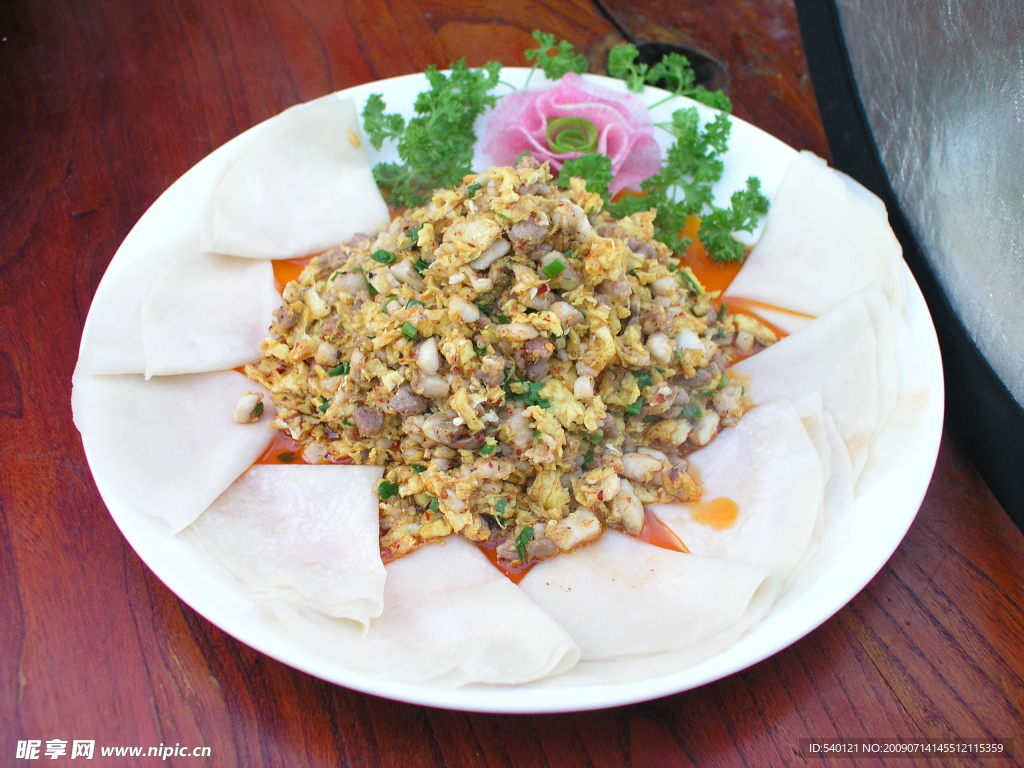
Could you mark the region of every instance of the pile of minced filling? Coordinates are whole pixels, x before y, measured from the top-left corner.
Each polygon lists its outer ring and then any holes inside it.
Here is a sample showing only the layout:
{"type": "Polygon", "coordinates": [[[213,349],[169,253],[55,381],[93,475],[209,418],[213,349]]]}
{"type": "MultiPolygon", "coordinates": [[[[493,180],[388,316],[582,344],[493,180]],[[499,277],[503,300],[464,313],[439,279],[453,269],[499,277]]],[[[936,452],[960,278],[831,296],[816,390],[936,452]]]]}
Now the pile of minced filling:
{"type": "Polygon", "coordinates": [[[527,164],[469,176],[458,189],[436,191],[429,206],[407,211],[375,238],[357,239],[314,258],[298,280],[287,285],[260,360],[246,372],[273,393],[278,427],[302,444],[304,461],[383,465],[386,473],[379,486],[381,550],[387,560],[453,532],[496,549],[499,562],[511,567],[557,554],[596,538],[606,526],[637,535],[645,524],[644,503],[698,499],[700,485],[688,471],[686,454],[738,420],[746,408],[742,385],[724,373],[731,360],[775,341],[773,333],[751,317],[717,312],[711,296],[652,234],[653,212],[616,220],[601,210],[603,201],[575,178],[570,189],[556,189],[546,167],[527,164]]]}

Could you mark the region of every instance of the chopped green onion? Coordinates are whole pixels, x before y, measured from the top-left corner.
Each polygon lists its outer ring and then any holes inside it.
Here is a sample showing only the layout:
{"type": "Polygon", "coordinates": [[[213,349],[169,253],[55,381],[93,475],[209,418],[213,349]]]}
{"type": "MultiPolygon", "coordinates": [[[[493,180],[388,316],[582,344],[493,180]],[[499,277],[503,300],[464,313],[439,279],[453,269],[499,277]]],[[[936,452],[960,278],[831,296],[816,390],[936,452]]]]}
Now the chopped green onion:
{"type": "Polygon", "coordinates": [[[685,418],[690,419],[699,419],[703,417],[704,413],[700,407],[694,404],[688,404],[683,406],[682,413],[685,418]]]}
{"type": "Polygon", "coordinates": [[[586,468],[590,466],[595,458],[595,454],[593,448],[589,448],[584,456],[583,461],[583,467],[586,468]]]}
{"type": "Polygon", "coordinates": [[[387,313],[389,305],[393,302],[398,300],[398,296],[389,296],[384,302],[381,308],[383,312],[387,313]]]}
{"type": "Polygon", "coordinates": [[[486,457],[492,455],[496,450],[497,446],[493,444],[489,444],[483,446],[479,451],[479,455],[486,457]]]}
{"type": "Polygon", "coordinates": [[[599,430],[594,432],[593,432],[586,435],[586,439],[590,442],[596,445],[600,443],[604,440],[604,433],[599,430]]]}
{"type": "Polygon", "coordinates": [[[378,249],[371,254],[370,258],[382,264],[392,264],[397,260],[397,256],[393,252],[382,249],[378,249]]]}
{"type": "Polygon", "coordinates": [[[437,511],[439,508],[439,502],[438,498],[434,497],[428,504],[427,509],[429,511],[437,511]]]}
{"type": "Polygon", "coordinates": [[[722,322],[728,310],[727,305],[723,300],[720,306],[716,315],[716,322],[722,322]]]}
{"type": "Polygon", "coordinates": [[[687,283],[688,291],[693,295],[701,295],[703,292],[700,285],[690,273],[688,270],[679,270],[676,274],[680,277],[687,283]]]}
{"type": "Polygon", "coordinates": [[[631,414],[640,414],[642,407],[643,409],[644,402],[642,397],[638,397],[634,402],[625,408],[625,412],[631,414]]]}
{"type": "Polygon", "coordinates": [[[399,485],[385,480],[386,481],[381,481],[377,487],[377,491],[378,495],[381,500],[387,500],[396,494],[399,489],[399,485]]]}
{"type": "Polygon", "coordinates": [[[540,393],[545,386],[545,382],[523,381],[516,381],[509,379],[502,386],[507,400],[521,400],[525,402],[529,405],[535,405],[548,410],[551,406],[550,400],[541,396],[540,393]],[[522,392],[517,392],[512,389],[513,384],[526,385],[526,391],[522,392]]]}
{"type": "Polygon", "coordinates": [[[653,382],[653,378],[650,373],[644,372],[639,373],[635,373],[634,377],[639,387],[649,387],[653,382]]]}
{"type": "Polygon", "coordinates": [[[330,408],[330,401],[325,399],[318,407],[319,413],[323,413],[330,408]]]}
{"type": "Polygon", "coordinates": [[[473,198],[478,191],[484,186],[478,183],[473,183],[468,186],[466,190],[466,194],[468,198],[473,198]]]}
{"type": "Polygon", "coordinates": [[[406,305],[406,308],[417,306],[426,306],[423,302],[416,300],[409,300],[406,305]]]}
{"type": "Polygon", "coordinates": [[[373,286],[368,277],[364,276],[364,282],[368,292],[371,297],[374,297],[378,295],[377,289],[373,286]]]}
{"type": "Polygon", "coordinates": [[[563,272],[567,267],[566,263],[560,258],[556,257],[549,262],[549,263],[542,267],[541,271],[544,276],[549,279],[553,279],[563,272]]]}
{"type": "Polygon", "coordinates": [[[677,262],[669,262],[667,266],[668,271],[671,273],[677,272],[679,268],[677,262]]]}
{"type": "Polygon", "coordinates": [[[418,248],[418,242],[419,234],[423,227],[423,224],[420,224],[405,233],[409,237],[411,241],[409,248],[412,249],[418,248]]]}
{"type": "Polygon", "coordinates": [[[506,512],[507,506],[507,499],[501,497],[495,504],[495,513],[500,516],[504,517],[506,512]]]}
{"type": "Polygon", "coordinates": [[[342,419],[341,423],[346,426],[350,427],[354,426],[354,424],[348,417],[342,419]]]}
{"type": "Polygon", "coordinates": [[[418,473],[421,473],[425,471],[426,467],[423,466],[418,464],[410,464],[411,468],[418,473]]]}
{"type": "Polygon", "coordinates": [[[401,328],[402,333],[414,341],[418,336],[418,332],[416,328],[412,323],[408,322],[404,322],[401,328]]]}
{"type": "Polygon", "coordinates": [[[259,401],[253,409],[252,414],[257,420],[263,415],[264,411],[264,405],[262,401],[259,401]]]}
{"type": "Polygon", "coordinates": [[[526,562],[527,557],[526,546],[533,538],[533,526],[527,526],[520,532],[515,541],[515,546],[521,562],[526,562]]]}
{"type": "Polygon", "coordinates": [[[337,366],[329,370],[328,373],[329,377],[334,377],[340,375],[348,375],[350,371],[350,364],[348,361],[344,361],[337,366]]]}
{"type": "Polygon", "coordinates": [[[430,267],[429,263],[422,259],[418,259],[414,264],[414,268],[417,272],[421,273],[430,267]]]}
{"type": "Polygon", "coordinates": [[[709,397],[725,387],[729,382],[727,375],[723,372],[716,387],[712,389],[702,391],[696,393],[696,396],[701,397],[709,397]]]}

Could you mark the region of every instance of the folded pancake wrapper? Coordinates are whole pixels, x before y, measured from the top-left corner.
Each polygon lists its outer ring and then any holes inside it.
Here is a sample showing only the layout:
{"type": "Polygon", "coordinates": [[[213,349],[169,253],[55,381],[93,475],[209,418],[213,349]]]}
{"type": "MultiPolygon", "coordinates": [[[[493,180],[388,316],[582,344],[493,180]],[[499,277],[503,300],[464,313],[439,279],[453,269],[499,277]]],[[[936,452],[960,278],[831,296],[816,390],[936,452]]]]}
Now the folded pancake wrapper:
{"type": "Polygon", "coordinates": [[[363,635],[349,624],[333,620],[319,612],[295,610],[279,604],[272,607],[279,620],[274,631],[289,639],[301,638],[303,649],[338,665],[389,679],[451,687],[472,683],[517,684],[559,674],[576,665],[580,650],[570,635],[492,565],[476,546],[458,537],[449,537],[445,542],[427,545],[389,564],[384,593],[384,610],[363,635]]]}
{"type": "Polygon", "coordinates": [[[348,619],[365,628],[382,611],[385,570],[379,552],[378,502],[374,490],[384,471],[379,467],[337,467],[329,465],[255,465],[239,478],[186,531],[213,558],[236,576],[243,590],[257,600],[310,608],[332,617],[348,619]],[[361,489],[360,493],[351,493],[353,487],[361,489]]]}
{"type": "MultiPolygon", "coordinates": [[[[875,283],[897,315],[902,316],[907,302],[901,248],[888,223],[887,212],[881,200],[847,176],[827,166],[824,160],[808,152],[799,152],[791,162],[770,207],[762,233],[739,273],[723,294],[726,303],[732,297],[741,297],[812,316],[821,315],[844,299],[875,283]]],[[[790,331],[794,316],[772,314],[772,319],[790,331]]]]}
{"type": "Polygon", "coordinates": [[[358,116],[353,101],[329,95],[286,111],[281,118],[259,125],[246,135],[235,156],[226,165],[216,187],[212,209],[203,229],[201,245],[204,251],[257,259],[295,258],[321,252],[358,234],[377,230],[389,221],[388,209],[380,195],[362,149],[358,116]]]}
{"type": "Polygon", "coordinates": [[[148,513],[162,520],[173,534],[189,525],[243,472],[265,451],[274,433],[268,422],[240,425],[233,420],[233,411],[242,394],[259,388],[242,374],[231,371],[155,378],[147,382],[140,375],[80,376],[74,382],[72,401],[73,414],[88,455],[104,457],[90,464],[99,489],[126,503],[140,514],[148,513]]]}

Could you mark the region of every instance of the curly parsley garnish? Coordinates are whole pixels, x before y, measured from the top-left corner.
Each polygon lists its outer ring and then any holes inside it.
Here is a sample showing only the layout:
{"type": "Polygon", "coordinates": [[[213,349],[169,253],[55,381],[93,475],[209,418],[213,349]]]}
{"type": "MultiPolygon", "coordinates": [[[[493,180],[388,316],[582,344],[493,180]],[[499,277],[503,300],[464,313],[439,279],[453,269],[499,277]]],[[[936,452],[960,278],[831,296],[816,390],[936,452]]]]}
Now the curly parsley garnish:
{"type": "Polygon", "coordinates": [[[567,189],[570,187],[570,178],[575,177],[581,178],[586,182],[587,190],[605,196],[612,179],[611,160],[607,155],[595,152],[589,152],[564,162],[563,167],[555,181],[556,186],[567,189]]]}
{"type": "Polygon", "coordinates": [[[524,89],[529,82],[534,70],[539,67],[550,80],[558,80],[564,75],[571,72],[579,74],[586,72],[588,68],[588,61],[584,55],[575,53],[573,45],[565,40],[557,42],[554,35],[535,30],[531,35],[539,44],[537,48],[526,50],[524,55],[527,60],[533,62],[533,68],[527,78],[524,89]]]}
{"type": "Polygon", "coordinates": [[[414,104],[415,116],[406,121],[400,113],[385,113],[386,105],[381,94],[371,94],[362,113],[364,128],[372,146],[379,150],[387,140],[396,142],[401,163],[379,163],[373,168],[374,177],[389,203],[396,206],[413,206],[425,203],[435,188],[457,186],[466,174],[470,173],[476,137],[473,127],[476,118],[497,101],[491,90],[497,85],[501,63],[492,60],[479,69],[470,69],[461,58],[447,76],[432,65],[424,72],[431,89],[419,94],[414,104]]]}
{"type": "Polygon", "coordinates": [[[637,61],[639,52],[636,46],[627,43],[615,46],[609,51],[608,71],[611,76],[624,80],[629,90],[636,92],[642,92],[645,85],[657,85],[677,96],[687,97],[711,107],[727,112],[731,112],[732,106],[728,97],[720,91],[711,91],[697,84],[695,74],[689,61],[684,55],[677,53],[667,53],[653,67],[637,61]]]}
{"type": "Polygon", "coordinates": [[[684,252],[691,240],[681,235],[689,215],[701,216],[700,238],[712,259],[721,262],[742,260],[747,249],[733,236],[736,231],[752,231],[760,216],[768,210],[768,200],[760,193],[760,182],[754,178],[748,179],[746,189],[732,195],[730,208],[719,208],[713,204],[713,185],[721,178],[724,167],[721,157],[727,149],[731,126],[730,117],[724,113],[717,114],[709,123],[702,125],[697,107],[688,107],[673,112],[671,122],[658,126],[671,133],[675,141],[668,151],[661,171],[640,183],[644,196],[627,196],[606,206],[610,213],[619,218],[650,209],[656,209],[655,237],[676,252],[684,252]]]}
{"type": "Polygon", "coordinates": [[[746,247],[735,238],[733,233],[740,231],[752,232],[761,217],[767,213],[770,201],[760,192],[760,180],[754,176],[747,179],[746,188],[733,193],[730,199],[731,207],[726,209],[716,208],[702,217],[698,236],[708,253],[715,260],[721,262],[731,262],[742,261],[746,254],[746,247]]]}

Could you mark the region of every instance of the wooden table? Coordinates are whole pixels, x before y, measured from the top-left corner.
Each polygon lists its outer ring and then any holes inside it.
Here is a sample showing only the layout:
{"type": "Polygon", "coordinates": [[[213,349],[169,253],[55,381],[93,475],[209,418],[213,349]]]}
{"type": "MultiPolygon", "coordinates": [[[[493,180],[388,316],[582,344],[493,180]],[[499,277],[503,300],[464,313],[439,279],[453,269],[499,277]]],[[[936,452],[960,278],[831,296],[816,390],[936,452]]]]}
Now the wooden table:
{"type": "MultiPolygon", "coordinates": [[[[211,758],[169,758],[170,766],[456,766],[801,765],[800,738],[1016,739],[1016,760],[1024,761],[1022,702],[1024,666],[1024,550],[1021,537],[956,444],[945,438],[932,484],[914,525],[891,561],[859,596],[817,631],[764,663],[714,684],[649,703],[590,713],[525,717],[474,715],[394,703],[327,684],[257,654],[196,615],[157,580],[121,538],[94,486],[68,408],[71,376],[90,299],[116,247],[145,209],[180,174],[231,136],[295,103],[345,87],[467,57],[474,66],[492,58],[518,65],[536,27],[568,39],[590,58],[592,71],[604,72],[604,51],[624,37],[690,46],[720,63],[738,114],[793,145],[827,155],[791,2],[780,0],[681,0],[665,7],[656,0],[500,2],[496,0],[289,0],[182,0],[62,2],[58,0],[7,0],[0,8],[0,423],[4,431],[0,467],[0,765],[15,765],[18,740],[93,739],[99,744],[208,746],[211,758]]],[[[899,765],[961,765],[972,760],[917,758],[899,765]]],[[[1008,766],[1006,758],[977,761],[1008,766]]]]}

